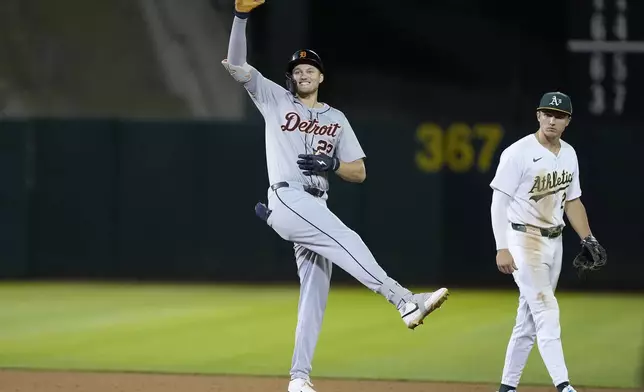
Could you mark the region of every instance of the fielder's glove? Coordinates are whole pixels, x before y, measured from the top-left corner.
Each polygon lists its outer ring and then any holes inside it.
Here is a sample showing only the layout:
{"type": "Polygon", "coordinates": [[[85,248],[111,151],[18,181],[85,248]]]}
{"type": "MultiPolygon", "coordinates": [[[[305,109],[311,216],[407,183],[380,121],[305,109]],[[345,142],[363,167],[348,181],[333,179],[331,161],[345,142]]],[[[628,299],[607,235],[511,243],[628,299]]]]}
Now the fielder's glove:
{"type": "Polygon", "coordinates": [[[331,157],[325,154],[299,154],[297,163],[300,169],[303,170],[303,174],[308,176],[322,172],[335,171],[340,167],[340,160],[336,157],[331,157]]]}
{"type": "Polygon", "coordinates": [[[581,241],[582,248],[579,254],[573,259],[573,266],[581,277],[585,272],[598,270],[606,264],[607,258],[607,254],[605,250],[591,234],[581,241]]]}
{"type": "Polygon", "coordinates": [[[248,17],[250,12],[255,8],[263,4],[266,0],[235,0],[235,15],[240,18],[244,19],[248,17]]]}

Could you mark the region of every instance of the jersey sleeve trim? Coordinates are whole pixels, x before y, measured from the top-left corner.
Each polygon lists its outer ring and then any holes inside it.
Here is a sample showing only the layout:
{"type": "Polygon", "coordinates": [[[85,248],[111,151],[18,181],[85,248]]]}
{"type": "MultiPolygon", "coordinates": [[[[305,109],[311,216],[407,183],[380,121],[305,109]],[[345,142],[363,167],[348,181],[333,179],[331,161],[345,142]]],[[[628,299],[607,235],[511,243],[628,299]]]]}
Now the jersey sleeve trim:
{"type": "Polygon", "coordinates": [[[497,167],[497,172],[489,185],[492,189],[497,190],[511,197],[513,197],[520,183],[520,178],[522,169],[521,162],[517,157],[514,149],[508,148],[501,155],[499,163],[497,167]],[[507,173],[520,177],[515,179],[514,183],[512,185],[503,179],[508,177],[501,177],[506,173],[507,173]]]}

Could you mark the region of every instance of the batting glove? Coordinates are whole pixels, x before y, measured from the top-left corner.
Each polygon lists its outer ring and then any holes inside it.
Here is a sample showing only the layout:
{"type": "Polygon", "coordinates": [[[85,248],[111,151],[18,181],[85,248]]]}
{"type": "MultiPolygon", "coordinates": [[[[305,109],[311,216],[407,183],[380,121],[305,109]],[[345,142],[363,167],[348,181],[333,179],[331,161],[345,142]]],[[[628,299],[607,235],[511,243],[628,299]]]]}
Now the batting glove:
{"type": "Polygon", "coordinates": [[[262,221],[267,222],[267,220],[272,212],[264,203],[258,202],[255,206],[255,212],[256,214],[262,221]]]}
{"type": "Polygon", "coordinates": [[[331,171],[335,172],[340,167],[340,160],[336,157],[331,157],[325,154],[301,154],[297,156],[300,158],[297,163],[300,169],[303,170],[303,174],[309,176],[317,173],[331,171]]]}

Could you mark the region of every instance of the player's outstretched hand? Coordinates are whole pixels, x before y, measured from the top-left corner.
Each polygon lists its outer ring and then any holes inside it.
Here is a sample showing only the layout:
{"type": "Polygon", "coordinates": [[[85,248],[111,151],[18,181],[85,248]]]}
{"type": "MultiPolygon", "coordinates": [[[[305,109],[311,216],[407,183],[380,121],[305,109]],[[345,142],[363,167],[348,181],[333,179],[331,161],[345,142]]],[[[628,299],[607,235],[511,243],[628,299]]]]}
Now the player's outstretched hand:
{"type": "Polygon", "coordinates": [[[235,0],[235,14],[242,18],[247,17],[250,12],[255,8],[263,4],[264,4],[265,0],[235,0]]]}
{"type": "Polygon", "coordinates": [[[303,174],[309,176],[320,172],[335,171],[339,168],[340,164],[339,159],[335,157],[331,157],[325,154],[299,154],[297,163],[300,169],[303,170],[303,174]]]}
{"type": "Polygon", "coordinates": [[[509,251],[510,250],[504,249],[500,249],[497,253],[496,260],[497,266],[500,272],[507,274],[512,274],[516,270],[518,270],[512,256],[509,251]]]}

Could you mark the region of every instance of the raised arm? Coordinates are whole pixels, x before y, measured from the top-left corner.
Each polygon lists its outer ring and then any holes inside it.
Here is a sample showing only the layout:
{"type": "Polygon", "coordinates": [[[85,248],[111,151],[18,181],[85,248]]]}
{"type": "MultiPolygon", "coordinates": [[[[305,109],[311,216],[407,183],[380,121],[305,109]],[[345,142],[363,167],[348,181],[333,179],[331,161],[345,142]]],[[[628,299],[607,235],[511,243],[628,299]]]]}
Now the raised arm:
{"type": "Polygon", "coordinates": [[[235,14],[232,26],[227,55],[227,58],[222,61],[222,64],[235,80],[243,84],[246,89],[253,97],[258,97],[261,75],[256,69],[247,63],[247,52],[246,29],[247,22],[251,11],[258,6],[264,3],[265,0],[236,0],[235,5],[235,14]]]}
{"type": "Polygon", "coordinates": [[[227,60],[230,65],[238,66],[242,66],[246,63],[247,57],[247,48],[246,33],[247,17],[240,18],[239,16],[235,16],[233,21],[227,55],[227,60]]]}

